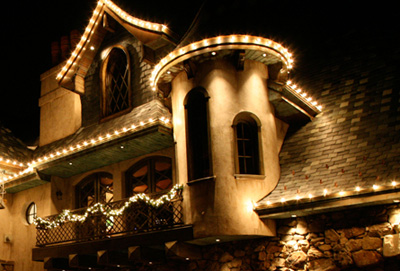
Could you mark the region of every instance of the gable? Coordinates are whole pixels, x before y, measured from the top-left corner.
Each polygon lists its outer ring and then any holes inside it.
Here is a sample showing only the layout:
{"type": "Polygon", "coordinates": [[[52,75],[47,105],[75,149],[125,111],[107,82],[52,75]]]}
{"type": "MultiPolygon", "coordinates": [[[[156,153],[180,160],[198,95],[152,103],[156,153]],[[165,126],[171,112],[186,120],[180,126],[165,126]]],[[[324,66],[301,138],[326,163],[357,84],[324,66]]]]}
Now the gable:
{"type": "Polygon", "coordinates": [[[111,1],[105,0],[100,0],[97,5],[89,22],[80,40],[60,71],[57,76],[57,80],[60,86],[80,94],[84,93],[84,79],[97,52],[105,36],[108,31],[113,31],[112,24],[113,19],[144,44],[155,50],[160,48],[169,44],[173,44],[174,36],[170,30],[163,24],[153,23],[136,18],[128,14],[111,1]]]}

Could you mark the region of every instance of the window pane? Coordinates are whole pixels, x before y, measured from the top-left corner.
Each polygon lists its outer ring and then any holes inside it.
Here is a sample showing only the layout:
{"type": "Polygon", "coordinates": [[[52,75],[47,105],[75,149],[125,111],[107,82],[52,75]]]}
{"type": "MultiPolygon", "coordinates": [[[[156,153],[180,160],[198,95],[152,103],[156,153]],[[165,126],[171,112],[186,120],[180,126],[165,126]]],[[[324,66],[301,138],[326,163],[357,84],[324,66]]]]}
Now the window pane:
{"type": "Polygon", "coordinates": [[[148,184],[148,163],[144,164],[146,165],[140,167],[135,171],[133,173],[130,178],[131,180],[132,188],[131,188],[134,194],[137,193],[144,193],[148,192],[149,187],[148,184]]]}
{"type": "Polygon", "coordinates": [[[35,218],[36,218],[37,210],[36,204],[33,202],[31,203],[30,203],[26,211],[26,220],[28,224],[32,224],[33,223],[35,218]]]}
{"type": "Polygon", "coordinates": [[[133,166],[127,172],[127,195],[128,197],[138,193],[148,193],[161,192],[165,190],[170,190],[172,187],[172,164],[170,158],[162,157],[155,157],[151,158],[148,158],[139,162],[133,166]]]}
{"type": "Polygon", "coordinates": [[[113,179],[111,174],[107,173],[96,173],[87,177],[78,184],[76,188],[77,197],[76,208],[83,208],[92,206],[96,203],[101,203],[105,204],[113,201],[113,179]]]}
{"type": "Polygon", "coordinates": [[[185,106],[186,110],[187,120],[186,126],[188,135],[187,146],[187,150],[188,170],[189,180],[193,180],[205,177],[209,177],[211,174],[210,155],[209,150],[208,123],[207,99],[201,91],[197,90],[191,90],[187,97],[187,102],[185,106]]]}
{"type": "Polygon", "coordinates": [[[105,107],[104,114],[107,116],[124,110],[125,109],[129,108],[129,69],[126,55],[124,51],[118,48],[113,48],[108,57],[105,79],[105,107]]]}
{"type": "Polygon", "coordinates": [[[148,186],[144,184],[142,185],[138,185],[133,187],[133,192],[136,193],[146,193],[148,190],[148,186]]]}
{"type": "Polygon", "coordinates": [[[259,174],[259,163],[258,140],[258,128],[255,122],[251,121],[246,121],[244,120],[239,122],[236,126],[236,130],[238,169],[240,174],[259,174]]]}

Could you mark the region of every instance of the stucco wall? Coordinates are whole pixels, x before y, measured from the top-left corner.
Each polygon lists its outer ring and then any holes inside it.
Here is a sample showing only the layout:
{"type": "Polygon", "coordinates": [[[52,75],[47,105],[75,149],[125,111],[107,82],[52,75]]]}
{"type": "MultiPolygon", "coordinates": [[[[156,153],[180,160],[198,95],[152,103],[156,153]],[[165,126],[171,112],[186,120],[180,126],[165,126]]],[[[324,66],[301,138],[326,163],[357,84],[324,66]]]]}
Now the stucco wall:
{"type": "MultiPolygon", "coordinates": [[[[56,214],[65,209],[75,209],[75,186],[86,177],[97,172],[106,172],[113,175],[113,183],[114,201],[117,201],[126,198],[125,183],[125,172],[132,166],[144,158],[154,156],[162,156],[169,157],[173,159],[174,155],[174,148],[168,148],[150,154],[131,159],[118,163],[117,163],[80,174],[74,176],[69,178],[62,178],[54,176],[52,178],[52,192],[51,192],[55,206],[55,208],[52,214],[56,214]],[[57,190],[61,191],[63,195],[61,200],[56,200],[56,192],[57,190]]],[[[173,173],[173,182],[176,183],[176,178],[174,170],[173,173]]]]}
{"type": "Polygon", "coordinates": [[[247,60],[243,71],[237,71],[230,62],[223,60],[214,60],[199,65],[196,75],[193,79],[188,80],[185,73],[180,74],[173,80],[171,93],[173,114],[174,134],[176,145],[176,157],[179,182],[187,185],[186,141],[184,100],[188,92],[195,87],[203,87],[209,93],[209,119],[211,148],[214,180],[190,184],[183,197],[191,199],[184,201],[187,222],[195,224],[195,236],[200,237],[224,235],[274,235],[274,229],[273,224],[269,225],[258,218],[252,210],[252,204],[270,192],[277,184],[279,177],[279,165],[278,154],[287,126],[274,117],[273,110],[268,100],[267,79],[268,72],[267,67],[260,63],[247,60]],[[241,112],[249,112],[257,116],[261,123],[260,153],[262,158],[261,175],[254,177],[245,177],[235,178],[234,130],[232,126],[235,116],[241,112]]]}
{"type": "Polygon", "coordinates": [[[39,145],[42,146],[63,138],[74,133],[81,125],[81,103],[79,95],[68,90],[58,86],[56,79],[56,75],[60,68],[60,66],[56,66],[41,75],[41,96],[38,104],[40,108],[40,132],[39,145]]]}
{"type": "Polygon", "coordinates": [[[15,261],[14,270],[23,271],[39,271],[43,270],[43,263],[32,261],[32,249],[35,245],[36,241],[36,230],[34,225],[29,225],[26,221],[26,210],[29,204],[33,201],[37,206],[37,212],[38,216],[46,216],[51,214],[54,210],[54,206],[52,203],[50,196],[51,184],[47,184],[11,195],[6,196],[9,198],[6,205],[6,209],[0,211],[0,227],[2,235],[6,234],[11,237],[11,241],[8,243],[1,242],[0,249],[0,258],[4,260],[15,261]]]}

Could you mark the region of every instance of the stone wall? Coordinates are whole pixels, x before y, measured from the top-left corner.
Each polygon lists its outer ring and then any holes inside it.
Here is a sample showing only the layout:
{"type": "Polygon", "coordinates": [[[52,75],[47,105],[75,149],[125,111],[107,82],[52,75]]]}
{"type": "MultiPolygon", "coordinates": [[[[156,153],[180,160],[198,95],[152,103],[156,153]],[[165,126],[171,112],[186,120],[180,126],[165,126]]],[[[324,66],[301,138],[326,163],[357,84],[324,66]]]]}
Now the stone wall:
{"type": "Polygon", "coordinates": [[[203,248],[202,259],[190,261],[186,270],[206,271],[210,270],[229,271],[274,270],[283,270],[287,271],[296,270],[330,271],[337,270],[400,270],[400,257],[395,255],[399,253],[399,246],[395,247],[391,246],[389,241],[398,237],[400,217],[400,205],[369,207],[363,209],[349,210],[305,217],[301,217],[278,221],[278,236],[274,238],[264,238],[248,241],[243,241],[216,245],[203,248]]]}

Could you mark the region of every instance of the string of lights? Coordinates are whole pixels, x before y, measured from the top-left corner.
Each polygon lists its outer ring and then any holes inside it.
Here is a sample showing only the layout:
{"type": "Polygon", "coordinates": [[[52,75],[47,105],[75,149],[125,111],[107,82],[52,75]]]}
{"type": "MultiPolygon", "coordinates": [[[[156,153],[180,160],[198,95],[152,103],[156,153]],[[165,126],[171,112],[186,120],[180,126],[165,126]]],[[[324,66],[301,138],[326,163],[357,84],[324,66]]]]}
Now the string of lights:
{"type": "Polygon", "coordinates": [[[148,125],[159,123],[171,127],[169,118],[162,117],[160,118],[151,118],[146,121],[141,121],[128,127],[124,127],[116,130],[112,133],[108,133],[95,137],[87,139],[74,145],[69,146],[61,149],[56,150],[43,156],[31,161],[26,164],[15,161],[13,161],[17,164],[21,165],[21,167],[25,166],[25,169],[11,176],[4,176],[0,181],[0,182],[7,182],[33,172],[36,167],[55,160],[86,149],[95,146],[105,143],[109,141],[123,136],[129,133],[138,131],[140,128],[144,128],[148,125]]]}
{"type": "Polygon", "coordinates": [[[67,222],[79,222],[83,223],[90,215],[97,214],[101,214],[109,219],[107,220],[112,220],[112,217],[122,215],[125,211],[128,208],[137,202],[143,202],[149,206],[157,208],[173,200],[177,196],[179,192],[183,190],[183,185],[175,185],[168,193],[163,195],[157,199],[152,199],[147,195],[143,193],[135,195],[129,198],[121,208],[117,209],[113,209],[107,208],[107,206],[101,203],[96,203],[91,207],[87,208],[84,214],[80,215],[71,213],[71,210],[66,209],[61,212],[54,220],[44,219],[40,217],[36,217],[34,220],[34,225],[39,226],[43,229],[53,229],[67,222]]]}
{"type": "MultiPolygon", "coordinates": [[[[330,194],[327,188],[323,188],[321,195],[314,195],[310,193],[302,195],[298,194],[293,198],[287,199],[289,198],[282,197],[279,201],[275,202],[267,201],[265,205],[269,207],[276,207],[281,206],[285,204],[289,205],[292,204],[296,204],[304,201],[305,199],[308,203],[311,200],[321,200],[325,198],[338,198],[351,196],[359,194],[360,192],[365,193],[383,191],[390,190],[398,188],[398,183],[394,180],[389,183],[390,184],[385,185],[381,184],[381,185],[374,184],[369,187],[365,187],[357,186],[352,190],[342,190],[338,192],[331,192],[330,194]]],[[[260,204],[256,204],[255,208],[261,206],[260,204]]]]}

